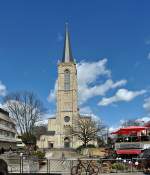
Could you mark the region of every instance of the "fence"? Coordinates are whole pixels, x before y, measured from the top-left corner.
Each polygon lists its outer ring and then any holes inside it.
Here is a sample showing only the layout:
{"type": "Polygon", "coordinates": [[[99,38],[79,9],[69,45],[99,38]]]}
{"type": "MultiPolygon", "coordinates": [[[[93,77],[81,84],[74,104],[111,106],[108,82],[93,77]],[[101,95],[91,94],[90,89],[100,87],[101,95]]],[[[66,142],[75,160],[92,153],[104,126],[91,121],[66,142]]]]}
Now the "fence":
{"type": "Polygon", "coordinates": [[[143,166],[143,162],[148,160],[142,159],[91,159],[93,158],[85,159],[42,159],[38,160],[34,158],[25,157],[21,157],[19,158],[7,159],[8,169],[9,173],[54,173],[78,175],[87,174],[87,173],[91,175],[97,175],[103,173],[116,173],[135,172],[144,171],[145,169],[143,166]]]}

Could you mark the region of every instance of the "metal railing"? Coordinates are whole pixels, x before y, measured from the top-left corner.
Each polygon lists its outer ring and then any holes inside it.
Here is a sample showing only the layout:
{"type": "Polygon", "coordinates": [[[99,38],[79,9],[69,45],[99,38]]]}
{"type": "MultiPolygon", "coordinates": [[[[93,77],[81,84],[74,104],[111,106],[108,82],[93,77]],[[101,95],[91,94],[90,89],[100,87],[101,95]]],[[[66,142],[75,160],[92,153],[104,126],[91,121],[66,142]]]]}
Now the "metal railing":
{"type": "Polygon", "coordinates": [[[80,159],[38,159],[31,157],[21,157],[19,158],[15,158],[7,159],[6,161],[8,165],[8,169],[9,173],[18,173],[22,174],[23,173],[53,173],[68,174],[75,175],[75,173],[80,175],[89,173],[88,174],[92,175],[92,171],[94,175],[104,173],[115,173],[136,172],[145,171],[145,168],[143,164],[144,161],[148,161],[145,159],[100,159],[96,158],[96,159],[91,158],[87,159],[88,158],[80,159]]]}

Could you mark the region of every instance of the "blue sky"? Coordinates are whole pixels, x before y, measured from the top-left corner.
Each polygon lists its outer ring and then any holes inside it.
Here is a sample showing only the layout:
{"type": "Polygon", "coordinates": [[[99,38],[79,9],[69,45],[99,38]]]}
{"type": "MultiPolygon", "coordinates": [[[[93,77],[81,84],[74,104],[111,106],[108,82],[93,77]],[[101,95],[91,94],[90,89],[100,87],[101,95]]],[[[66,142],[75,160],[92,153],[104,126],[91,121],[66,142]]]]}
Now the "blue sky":
{"type": "MultiPolygon", "coordinates": [[[[32,90],[36,92],[49,110],[50,114],[55,112],[55,104],[53,100],[47,100],[50,91],[54,89],[55,81],[57,77],[57,60],[62,58],[63,50],[64,24],[68,21],[71,38],[71,43],[74,57],[77,61],[81,72],[86,69],[87,75],[89,74],[88,69],[91,75],[96,68],[98,69],[93,78],[89,80],[87,76],[85,84],[80,87],[80,93],[85,92],[81,90],[86,87],[91,96],[87,98],[80,104],[81,112],[89,112],[101,117],[104,122],[110,126],[115,126],[121,120],[126,120],[129,118],[138,118],[149,117],[150,105],[150,95],[149,91],[150,83],[150,19],[150,10],[149,12],[150,1],[128,0],[124,1],[116,0],[112,1],[108,0],[94,0],[96,1],[86,0],[81,1],[59,0],[21,0],[7,1],[0,1],[0,94],[1,97],[10,92],[20,90],[32,90]],[[99,86],[105,84],[108,79],[110,84],[109,88],[105,86],[105,93],[99,93],[99,86]],[[98,92],[95,94],[90,91],[93,86],[98,92]],[[111,74],[99,72],[101,68],[107,71],[111,74]],[[103,65],[97,68],[98,63],[103,65]],[[120,81],[120,85],[114,85],[120,81]]],[[[87,94],[81,94],[85,98],[87,94]]],[[[86,77],[80,77],[81,80],[86,77]]]]}

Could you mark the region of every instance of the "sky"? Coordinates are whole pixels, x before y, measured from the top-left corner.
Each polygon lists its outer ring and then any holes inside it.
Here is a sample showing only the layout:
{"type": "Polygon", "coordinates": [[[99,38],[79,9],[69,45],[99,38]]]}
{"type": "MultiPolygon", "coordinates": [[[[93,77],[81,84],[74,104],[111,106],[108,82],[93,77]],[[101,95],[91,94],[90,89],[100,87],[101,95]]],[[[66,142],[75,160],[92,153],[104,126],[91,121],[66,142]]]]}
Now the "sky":
{"type": "Polygon", "coordinates": [[[71,40],[71,45],[74,59],[76,59],[78,72],[79,105],[81,113],[88,113],[101,119],[108,126],[114,128],[118,126],[121,121],[139,118],[143,120],[149,120],[150,112],[150,19],[150,0],[128,0],[124,1],[118,0],[93,0],[95,1],[87,0],[43,0],[7,0],[5,1],[0,1],[0,104],[4,96],[11,92],[26,90],[33,91],[37,94],[49,111],[48,117],[55,113],[56,109],[54,96],[55,92],[55,85],[57,77],[57,66],[58,60],[61,60],[63,53],[64,35],[65,23],[68,21],[71,40]]]}

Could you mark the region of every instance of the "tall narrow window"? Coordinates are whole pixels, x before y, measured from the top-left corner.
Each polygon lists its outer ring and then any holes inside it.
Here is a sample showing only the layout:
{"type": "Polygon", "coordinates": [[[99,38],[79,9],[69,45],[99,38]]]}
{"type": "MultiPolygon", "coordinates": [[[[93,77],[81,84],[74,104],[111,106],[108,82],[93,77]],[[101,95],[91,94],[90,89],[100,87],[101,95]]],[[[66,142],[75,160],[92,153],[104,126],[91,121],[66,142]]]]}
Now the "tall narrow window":
{"type": "Polygon", "coordinates": [[[70,71],[69,70],[65,70],[64,75],[64,89],[65,91],[70,90],[70,71]]]}

